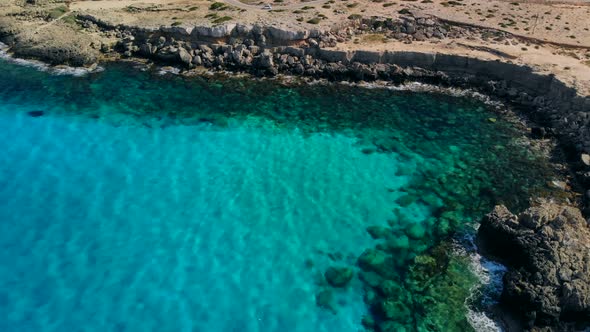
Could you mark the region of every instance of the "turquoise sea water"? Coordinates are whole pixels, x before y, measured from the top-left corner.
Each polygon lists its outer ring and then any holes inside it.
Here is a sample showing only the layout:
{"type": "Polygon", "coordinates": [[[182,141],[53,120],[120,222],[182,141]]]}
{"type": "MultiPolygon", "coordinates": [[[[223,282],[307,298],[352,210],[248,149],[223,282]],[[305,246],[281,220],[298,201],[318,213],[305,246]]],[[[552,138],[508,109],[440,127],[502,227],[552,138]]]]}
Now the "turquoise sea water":
{"type": "Polygon", "coordinates": [[[466,264],[452,261],[447,274],[426,287],[413,262],[486,211],[500,201],[522,209],[531,191],[542,190],[550,172],[544,160],[514,139],[522,136],[510,122],[488,120],[495,116],[479,101],[432,94],[401,92],[336,85],[284,86],[278,83],[227,79],[183,78],[139,70],[126,65],[110,65],[104,72],[78,77],[53,75],[0,61],[0,331],[362,331],[361,318],[368,313],[362,282],[356,276],[347,288],[333,290],[332,310],[316,306],[316,293],[329,289],[321,275],[330,266],[355,266],[358,255],[377,244],[365,230],[368,226],[388,226],[393,235],[395,280],[413,295],[412,321],[407,330],[468,330],[463,301],[475,282],[466,264]],[[420,301],[421,294],[428,294],[428,301],[420,301]],[[420,284],[420,294],[410,288],[420,284]]]}

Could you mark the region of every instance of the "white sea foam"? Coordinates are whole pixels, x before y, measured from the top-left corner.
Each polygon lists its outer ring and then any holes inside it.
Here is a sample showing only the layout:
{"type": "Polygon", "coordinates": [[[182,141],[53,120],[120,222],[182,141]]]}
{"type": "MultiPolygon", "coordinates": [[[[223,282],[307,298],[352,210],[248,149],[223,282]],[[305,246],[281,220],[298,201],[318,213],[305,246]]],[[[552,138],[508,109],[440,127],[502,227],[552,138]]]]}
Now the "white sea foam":
{"type": "Polygon", "coordinates": [[[40,61],[27,59],[17,58],[13,57],[8,51],[8,47],[6,44],[0,43],[0,58],[11,63],[18,65],[34,68],[41,71],[45,71],[55,75],[66,75],[77,76],[77,77],[86,75],[90,73],[99,72],[105,69],[99,66],[95,66],[90,68],[82,67],[74,67],[62,65],[58,66],[52,66],[40,61]]]}
{"type": "Polygon", "coordinates": [[[506,271],[506,267],[496,262],[487,259],[479,254],[475,245],[473,236],[467,236],[461,240],[461,244],[454,245],[454,253],[461,256],[468,257],[470,270],[478,277],[480,283],[474,286],[470,291],[470,295],[465,301],[465,305],[468,311],[467,316],[468,321],[475,331],[482,332],[494,332],[503,331],[502,327],[484,311],[474,307],[475,302],[481,303],[484,307],[488,307],[492,305],[496,302],[495,298],[502,292],[502,277],[506,271]]]}
{"type": "Polygon", "coordinates": [[[159,68],[158,74],[161,75],[171,74],[176,75],[180,74],[180,69],[175,67],[167,66],[159,68]]]}
{"type": "MultiPolygon", "coordinates": [[[[467,303],[477,296],[480,298],[484,305],[488,305],[493,304],[494,300],[491,295],[500,293],[502,289],[502,276],[506,271],[506,267],[498,263],[486,259],[476,252],[469,254],[470,260],[470,267],[473,273],[480,279],[482,285],[478,285],[471,290],[471,297],[465,302],[467,303]],[[481,291],[485,288],[485,291],[481,291]]],[[[498,323],[491,318],[484,312],[475,310],[472,306],[468,305],[467,319],[474,329],[479,332],[503,331],[498,323]]]]}

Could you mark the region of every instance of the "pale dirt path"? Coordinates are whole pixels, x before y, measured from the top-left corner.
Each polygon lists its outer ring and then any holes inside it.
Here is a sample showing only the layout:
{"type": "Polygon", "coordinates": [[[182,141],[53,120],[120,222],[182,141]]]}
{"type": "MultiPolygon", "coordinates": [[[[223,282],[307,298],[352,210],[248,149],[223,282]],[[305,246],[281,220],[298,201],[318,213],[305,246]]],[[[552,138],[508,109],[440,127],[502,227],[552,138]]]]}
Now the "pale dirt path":
{"type": "MultiPolygon", "coordinates": [[[[282,10],[298,9],[306,6],[321,5],[327,2],[329,0],[316,0],[314,1],[310,1],[296,4],[284,5],[277,5],[271,4],[273,9],[282,10]]],[[[222,0],[226,3],[239,8],[244,9],[252,10],[252,9],[256,10],[267,11],[263,9],[261,5],[250,5],[243,3],[238,0],[222,0]]]]}
{"type": "Polygon", "coordinates": [[[32,32],[34,35],[43,29],[45,29],[50,26],[54,24],[63,18],[71,14],[71,11],[69,10],[68,9],[65,13],[53,20],[41,25],[37,26],[32,32]]]}
{"type": "Polygon", "coordinates": [[[70,5],[70,10],[97,10],[120,9],[125,8],[134,5],[162,5],[175,4],[180,2],[177,0],[159,0],[155,1],[129,0],[99,0],[97,1],[73,1],[70,5]]]}

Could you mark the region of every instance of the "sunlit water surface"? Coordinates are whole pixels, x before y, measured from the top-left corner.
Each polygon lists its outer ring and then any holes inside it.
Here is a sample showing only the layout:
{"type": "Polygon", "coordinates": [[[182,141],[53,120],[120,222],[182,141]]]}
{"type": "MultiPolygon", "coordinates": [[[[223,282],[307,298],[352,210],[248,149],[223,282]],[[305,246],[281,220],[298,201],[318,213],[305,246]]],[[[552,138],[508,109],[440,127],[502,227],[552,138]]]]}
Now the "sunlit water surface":
{"type": "MultiPolygon", "coordinates": [[[[377,243],[364,230],[370,225],[391,225],[394,238],[406,244],[399,256],[400,281],[412,259],[466,226],[496,203],[507,202],[516,208],[524,208],[529,191],[540,190],[549,171],[542,159],[517,142],[520,132],[510,123],[488,119],[495,116],[481,102],[433,94],[401,92],[334,85],[283,86],[279,83],[163,76],[121,65],[107,67],[105,71],[80,77],[58,76],[0,61],[0,331],[359,331],[362,316],[367,313],[361,281],[355,277],[347,288],[335,291],[334,312],[316,306],[316,294],[326,287],[321,275],[328,266],[354,266],[359,253],[377,243]],[[440,212],[453,212],[453,224],[440,221],[440,212]],[[408,229],[419,232],[408,240],[408,229]]],[[[464,306],[446,302],[443,295],[427,319],[442,330],[467,328],[464,306]]],[[[417,322],[407,329],[411,330],[426,320],[426,312],[415,313],[417,322]]],[[[458,273],[471,274],[467,265],[459,265],[458,273]]],[[[448,286],[464,290],[474,286],[470,284],[448,286]]]]}

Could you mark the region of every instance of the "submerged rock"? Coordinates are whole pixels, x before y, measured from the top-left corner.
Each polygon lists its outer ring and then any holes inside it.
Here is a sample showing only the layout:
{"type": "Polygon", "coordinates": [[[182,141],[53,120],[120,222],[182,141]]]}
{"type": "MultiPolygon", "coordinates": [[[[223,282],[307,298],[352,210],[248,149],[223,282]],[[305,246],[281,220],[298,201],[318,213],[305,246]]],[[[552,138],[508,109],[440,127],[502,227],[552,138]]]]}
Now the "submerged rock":
{"type": "Polygon", "coordinates": [[[380,324],[379,325],[379,331],[384,332],[406,332],[407,330],[404,326],[394,321],[385,321],[380,324]]]}
{"type": "Polygon", "coordinates": [[[375,320],[370,316],[364,316],[361,322],[363,326],[369,329],[373,329],[375,326],[375,320]]]}
{"type": "Polygon", "coordinates": [[[387,227],[379,226],[370,226],[366,229],[370,236],[374,239],[381,239],[385,238],[389,235],[391,231],[387,227]]]}
{"type": "Polygon", "coordinates": [[[559,330],[563,330],[574,324],[590,325],[590,231],[587,223],[577,208],[548,203],[533,207],[518,215],[513,215],[505,206],[496,206],[492,212],[484,217],[478,233],[478,241],[483,252],[499,258],[506,262],[510,268],[504,278],[504,288],[502,296],[502,304],[512,311],[520,315],[529,326],[549,326],[559,330]]]}
{"type": "Polygon", "coordinates": [[[384,318],[401,323],[405,323],[409,322],[412,318],[412,314],[410,309],[405,303],[401,301],[385,299],[380,305],[381,314],[382,314],[384,318]]]}
{"type": "Polygon", "coordinates": [[[27,112],[28,115],[32,117],[40,117],[44,115],[44,111],[39,110],[37,111],[31,111],[27,112]]]}
{"type": "Polygon", "coordinates": [[[423,225],[422,225],[418,223],[413,223],[415,224],[410,224],[408,228],[407,226],[406,232],[407,236],[413,239],[417,240],[421,239],[425,236],[426,232],[426,230],[423,225]]]}
{"type": "Polygon", "coordinates": [[[351,281],[353,277],[353,272],[351,268],[345,267],[329,267],[326,271],[324,275],[326,280],[331,286],[336,287],[343,287],[347,285],[351,281]]]}
{"type": "Polygon", "coordinates": [[[359,278],[370,287],[375,288],[379,286],[383,280],[383,278],[376,273],[372,271],[367,272],[361,271],[359,274],[359,278]]]}
{"type": "Polygon", "coordinates": [[[387,254],[383,251],[372,249],[366,249],[361,255],[358,259],[358,264],[363,270],[368,271],[375,271],[379,269],[379,267],[385,263],[387,258],[387,254]]]}
{"type": "Polygon", "coordinates": [[[317,294],[316,295],[316,305],[319,307],[330,310],[331,312],[336,313],[336,311],[333,303],[334,301],[333,291],[327,289],[321,291],[317,294]]]}

